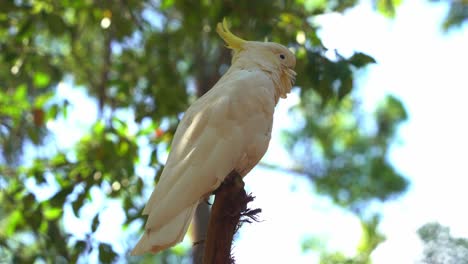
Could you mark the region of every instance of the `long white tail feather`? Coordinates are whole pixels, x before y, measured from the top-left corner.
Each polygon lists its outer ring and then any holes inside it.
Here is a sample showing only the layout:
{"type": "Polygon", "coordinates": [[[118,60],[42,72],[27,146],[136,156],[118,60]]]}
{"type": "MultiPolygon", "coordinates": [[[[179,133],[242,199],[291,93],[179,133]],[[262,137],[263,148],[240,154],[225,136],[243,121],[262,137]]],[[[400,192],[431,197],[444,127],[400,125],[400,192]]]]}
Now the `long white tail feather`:
{"type": "Polygon", "coordinates": [[[138,243],[132,251],[130,255],[141,255],[147,253],[152,253],[154,254],[165,249],[169,248],[174,245],[182,241],[186,233],[195,212],[198,203],[185,209],[180,214],[167,224],[162,227],[158,230],[153,231],[150,229],[146,231],[138,243]]]}

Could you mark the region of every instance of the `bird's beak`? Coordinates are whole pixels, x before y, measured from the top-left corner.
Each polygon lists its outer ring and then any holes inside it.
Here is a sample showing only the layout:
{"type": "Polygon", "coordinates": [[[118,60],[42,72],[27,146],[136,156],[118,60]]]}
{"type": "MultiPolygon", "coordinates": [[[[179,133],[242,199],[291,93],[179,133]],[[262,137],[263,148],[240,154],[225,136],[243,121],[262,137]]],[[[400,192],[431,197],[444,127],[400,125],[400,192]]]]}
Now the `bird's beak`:
{"type": "Polygon", "coordinates": [[[218,23],[217,26],[216,31],[223,40],[227,43],[227,47],[231,49],[238,50],[242,49],[246,41],[234,35],[228,28],[226,19],[224,18],[222,23],[218,23]]]}

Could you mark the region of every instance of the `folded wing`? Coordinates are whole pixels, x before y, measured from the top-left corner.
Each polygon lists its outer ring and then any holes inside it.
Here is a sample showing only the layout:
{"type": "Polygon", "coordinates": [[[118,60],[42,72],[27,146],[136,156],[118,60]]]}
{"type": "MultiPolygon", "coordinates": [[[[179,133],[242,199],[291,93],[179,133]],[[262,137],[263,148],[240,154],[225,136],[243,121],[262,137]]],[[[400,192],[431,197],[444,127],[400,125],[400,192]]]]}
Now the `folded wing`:
{"type": "Polygon", "coordinates": [[[265,152],[270,138],[271,120],[274,107],[274,99],[267,94],[269,100],[258,94],[269,90],[258,86],[271,84],[268,79],[256,78],[254,73],[228,81],[221,81],[207,94],[194,103],[185,114],[177,130],[172,144],[172,148],[162,175],[143,212],[149,216],[145,228],[145,234],[135,249],[133,253],[138,254],[151,251],[153,253],[171,246],[181,241],[187,229],[196,207],[200,200],[208,195],[217,188],[232,170],[250,170],[258,161],[265,152]],[[238,92],[246,89],[244,93],[238,92]],[[263,79],[263,83],[258,82],[263,79]]]}

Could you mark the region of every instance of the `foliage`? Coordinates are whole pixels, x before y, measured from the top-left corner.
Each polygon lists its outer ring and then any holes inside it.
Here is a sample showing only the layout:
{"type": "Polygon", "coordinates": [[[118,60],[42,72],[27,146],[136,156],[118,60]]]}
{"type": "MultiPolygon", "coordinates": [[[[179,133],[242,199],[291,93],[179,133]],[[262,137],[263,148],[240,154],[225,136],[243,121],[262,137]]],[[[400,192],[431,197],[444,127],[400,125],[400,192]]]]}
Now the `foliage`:
{"type": "Polygon", "coordinates": [[[396,13],[396,9],[402,2],[402,0],[376,0],[375,3],[376,6],[378,11],[384,15],[392,18],[394,17],[396,13]]]}
{"type": "Polygon", "coordinates": [[[468,239],[464,238],[456,238],[451,235],[449,228],[443,226],[438,223],[428,223],[418,229],[418,234],[424,245],[424,255],[421,263],[442,264],[457,263],[461,264],[468,263],[468,239]]]}
{"type": "MultiPolygon", "coordinates": [[[[123,229],[141,224],[145,180],[137,171],[138,166],[153,167],[151,182],[157,179],[162,167],[158,154],[166,150],[182,112],[195,97],[201,95],[214,84],[229,63],[229,54],[212,29],[224,17],[228,17],[233,26],[233,31],[247,39],[261,40],[265,37],[292,47],[297,52],[297,85],[301,91],[301,104],[294,112],[306,122],[302,130],[292,134],[291,146],[303,141],[305,148],[319,148],[323,155],[317,159],[305,160],[304,169],[311,177],[319,192],[330,196],[342,206],[354,205],[376,198],[383,200],[404,190],[407,184],[385,159],[397,125],[406,118],[403,108],[396,98],[389,98],[374,115],[376,130],[372,133],[364,132],[354,114],[357,102],[350,96],[354,88],[355,71],[375,61],[372,57],[360,52],[346,58],[337,53],[334,59],[326,56],[327,49],[321,41],[314,16],[330,12],[342,12],[355,5],[357,1],[168,1],[82,1],[27,0],[0,2],[0,88],[0,139],[2,164],[0,168],[0,257],[13,262],[64,262],[87,261],[95,254],[103,264],[126,258],[128,247],[119,253],[113,245],[98,240],[95,235],[104,221],[98,212],[91,213],[82,209],[93,202],[93,189],[121,202],[126,219],[123,229]],[[76,89],[84,89],[91,98],[96,100],[100,110],[99,119],[73,149],[65,149],[55,146],[47,125],[67,117],[69,102],[55,95],[61,82],[72,82],[76,89]],[[64,211],[70,207],[77,218],[89,219],[89,232],[77,237],[64,227],[64,211]],[[50,150],[22,156],[23,150],[32,145],[50,150]],[[129,126],[120,115],[121,111],[133,113],[134,128],[129,126]],[[140,156],[144,149],[149,149],[151,157],[148,161],[140,156]],[[317,160],[322,163],[318,174],[311,169],[317,160]],[[306,36],[305,41],[296,41],[299,35],[306,36]]],[[[136,261],[181,261],[183,253],[178,248],[157,256],[140,258],[136,261]]],[[[378,10],[388,12],[390,5],[378,4],[378,10]]],[[[391,8],[400,1],[378,1],[378,3],[392,3],[391,8]]]]}
{"type": "Polygon", "coordinates": [[[358,247],[356,256],[351,257],[339,252],[329,252],[326,247],[312,239],[306,240],[303,244],[303,250],[313,250],[320,253],[320,263],[327,264],[371,264],[371,254],[376,247],[381,243],[385,241],[385,237],[378,231],[378,226],[380,222],[380,217],[377,215],[373,215],[372,217],[366,218],[361,217],[362,236],[358,247]]]}
{"type": "Polygon", "coordinates": [[[406,180],[394,170],[387,160],[387,156],[390,144],[395,137],[396,127],[407,118],[406,113],[401,103],[395,97],[388,97],[374,115],[372,119],[371,128],[365,129],[366,121],[357,110],[357,104],[353,99],[349,98],[323,106],[323,101],[313,90],[302,96],[301,104],[293,109],[293,113],[302,125],[299,129],[286,132],[287,145],[301,165],[300,171],[308,175],[316,186],[318,191],[331,196],[336,203],[346,207],[350,207],[358,212],[369,202],[376,198],[383,201],[405,190],[408,184],[406,180]]]}
{"type": "Polygon", "coordinates": [[[431,0],[431,2],[448,2],[449,6],[449,10],[447,15],[446,16],[442,25],[442,28],[446,31],[450,29],[455,27],[460,26],[467,22],[468,18],[468,1],[464,0],[431,0]]]}

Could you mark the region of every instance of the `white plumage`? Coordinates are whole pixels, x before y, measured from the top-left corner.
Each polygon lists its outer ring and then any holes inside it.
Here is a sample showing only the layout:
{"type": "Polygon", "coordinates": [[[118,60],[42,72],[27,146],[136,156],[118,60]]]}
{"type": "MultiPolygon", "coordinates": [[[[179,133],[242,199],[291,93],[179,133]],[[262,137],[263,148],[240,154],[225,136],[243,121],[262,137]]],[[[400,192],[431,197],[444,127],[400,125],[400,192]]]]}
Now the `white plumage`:
{"type": "Polygon", "coordinates": [[[170,154],[160,179],[143,212],[148,218],[143,236],[133,250],[132,256],[150,252],[154,253],[172,246],[181,241],[186,233],[198,203],[211,194],[223,181],[226,176],[234,169],[243,177],[256,165],[266,152],[270,140],[274,108],[279,98],[285,98],[291,88],[295,73],[292,69],[295,65],[295,56],[286,48],[276,43],[245,41],[233,35],[224,22],[218,25],[217,32],[234,52],[231,66],[213,88],[189,107],[175,133],[170,154]]]}

